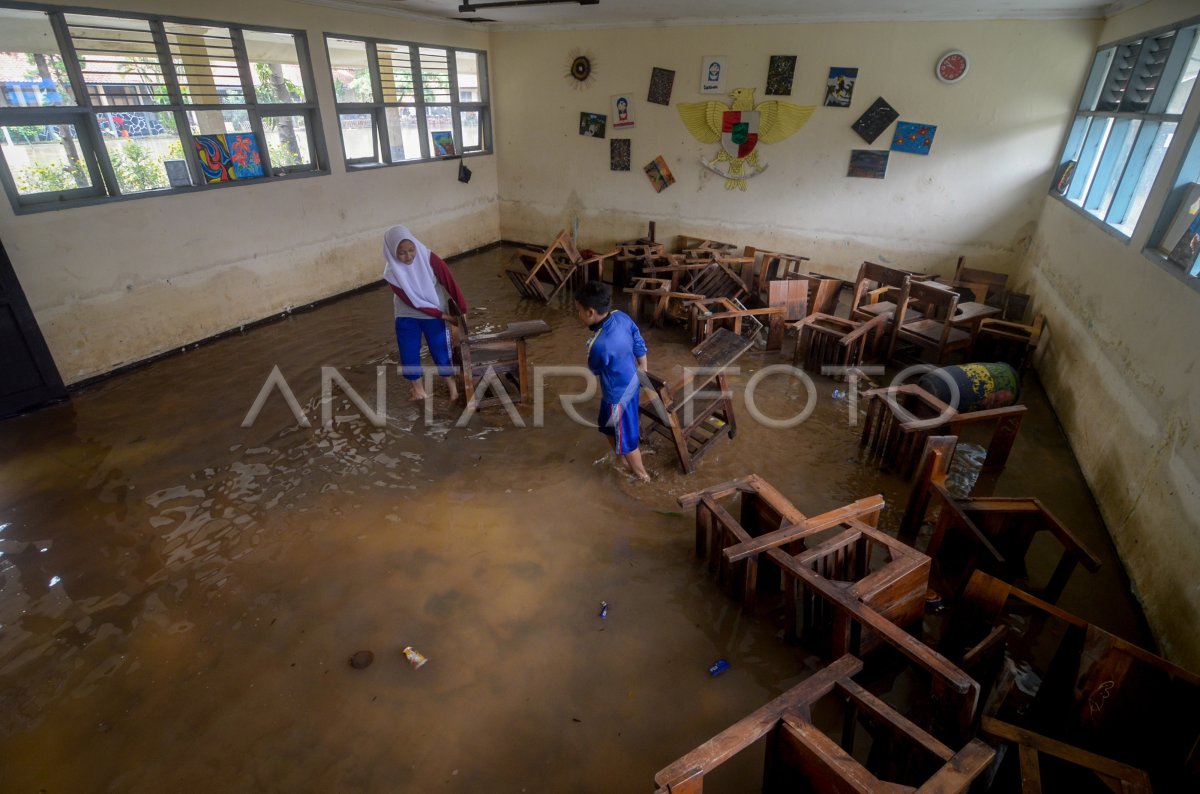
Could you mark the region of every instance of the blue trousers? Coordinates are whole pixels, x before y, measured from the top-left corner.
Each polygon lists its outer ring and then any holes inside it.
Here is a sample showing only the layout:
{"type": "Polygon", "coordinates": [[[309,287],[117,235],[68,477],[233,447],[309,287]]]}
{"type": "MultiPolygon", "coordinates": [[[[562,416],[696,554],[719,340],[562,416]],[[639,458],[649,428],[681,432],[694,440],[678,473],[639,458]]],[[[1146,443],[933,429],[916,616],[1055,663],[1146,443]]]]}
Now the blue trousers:
{"type": "Polygon", "coordinates": [[[418,380],[422,378],[421,361],[421,338],[423,334],[432,356],[440,375],[446,378],[455,374],[452,365],[449,328],[443,320],[434,318],[424,319],[397,317],[395,321],[395,329],[401,362],[401,370],[404,377],[409,380],[418,380]]]}

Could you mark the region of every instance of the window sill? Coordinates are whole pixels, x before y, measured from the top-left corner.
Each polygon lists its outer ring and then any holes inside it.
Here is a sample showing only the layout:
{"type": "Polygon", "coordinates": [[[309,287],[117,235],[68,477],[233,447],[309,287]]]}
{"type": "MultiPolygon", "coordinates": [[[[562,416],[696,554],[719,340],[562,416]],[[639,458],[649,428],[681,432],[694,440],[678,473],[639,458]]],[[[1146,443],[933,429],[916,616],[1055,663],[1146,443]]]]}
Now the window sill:
{"type": "Polygon", "coordinates": [[[1145,248],[1142,252],[1144,258],[1158,266],[1162,270],[1166,271],[1176,279],[1194,291],[1200,292],[1200,277],[1191,276],[1179,266],[1169,260],[1158,250],[1154,248],[1145,248]]]}
{"type": "Polygon", "coordinates": [[[474,151],[455,155],[426,159],[417,159],[391,163],[381,163],[377,162],[367,163],[345,163],[346,172],[350,173],[395,167],[453,161],[491,155],[492,151],[474,151]]]}
{"type": "Polygon", "coordinates": [[[13,203],[14,214],[21,215],[99,205],[127,201],[166,196],[193,194],[228,188],[278,183],[280,181],[330,175],[330,170],[308,170],[264,178],[168,188],[116,196],[98,196],[66,200],[57,202],[52,201],[29,204],[13,203]]]}

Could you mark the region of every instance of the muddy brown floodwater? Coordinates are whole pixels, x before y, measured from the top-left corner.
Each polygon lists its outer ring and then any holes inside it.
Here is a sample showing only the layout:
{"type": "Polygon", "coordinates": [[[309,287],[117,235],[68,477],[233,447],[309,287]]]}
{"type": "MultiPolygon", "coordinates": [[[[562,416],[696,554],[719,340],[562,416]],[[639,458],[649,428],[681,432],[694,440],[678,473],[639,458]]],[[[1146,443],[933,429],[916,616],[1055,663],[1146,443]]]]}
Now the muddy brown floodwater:
{"type": "MultiPolygon", "coordinates": [[[[654,772],[821,667],[821,661],[782,640],[782,625],[771,616],[744,616],[694,559],[691,514],[679,514],[678,495],[756,471],[808,513],[817,513],[878,492],[888,500],[882,524],[893,531],[908,493],[905,484],[862,464],[846,401],[831,398],[834,383],[818,376],[815,413],[796,429],[769,429],[740,412],[737,439],[717,443],[692,476],[681,475],[670,447],[656,438],[645,458],[655,481],[636,485],[611,466],[601,434],[570,421],[555,396],[579,390],[579,379],[549,378],[544,427],[517,428],[502,409],[485,409],[463,426],[439,389],[430,422],[407,400],[408,386],[397,376],[390,293],[379,287],[165,359],[81,390],[69,402],[0,423],[0,789],[6,792],[277,791],[631,792],[652,790],[654,772]],[[321,366],[335,367],[374,409],[378,365],[386,365],[387,423],[376,427],[338,390],[329,428],[321,424],[321,366]],[[313,425],[301,427],[276,391],[251,427],[240,425],[276,365],[313,425]],[[374,652],[374,664],[357,670],[347,660],[360,649],[374,652]],[[430,660],[417,671],[402,654],[409,644],[430,660]],[[733,669],[712,679],[706,669],[720,657],[733,669]]],[[[1147,643],[1142,619],[1085,482],[1040,388],[1031,376],[1024,397],[1030,409],[1006,471],[975,486],[988,494],[1038,496],[1093,548],[1106,564],[1098,575],[1077,571],[1059,605],[1135,642],[1147,643]]],[[[542,317],[554,328],[528,345],[534,365],[583,365],[586,335],[567,306],[522,302],[501,273],[511,249],[499,248],[461,260],[453,268],[474,306],[474,327],[542,317]]],[[[680,327],[645,330],[652,370],[687,362],[689,346],[680,327]]],[[[797,380],[771,377],[758,389],[758,404],[769,416],[790,416],[806,397],[797,380]]],[[[731,381],[740,410],[747,379],[764,365],[790,360],[790,339],[782,355],[750,352],[731,381]]],[[[731,791],[757,788],[758,760],[737,760],[725,778],[731,791]]],[[[969,454],[959,461],[960,485],[974,477],[969,454]]]]}

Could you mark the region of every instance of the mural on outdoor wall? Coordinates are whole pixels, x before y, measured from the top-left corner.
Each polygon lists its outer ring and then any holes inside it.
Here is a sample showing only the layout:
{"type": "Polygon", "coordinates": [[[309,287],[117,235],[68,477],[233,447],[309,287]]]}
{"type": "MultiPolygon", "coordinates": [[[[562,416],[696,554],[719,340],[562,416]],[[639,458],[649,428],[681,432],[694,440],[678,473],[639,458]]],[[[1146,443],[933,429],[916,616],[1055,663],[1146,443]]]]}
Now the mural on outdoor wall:
{"type": "Polygon", "coordinates": [[[746,190],[747,180],[765,171],[767,166],[759,161],[757,145],[777,143],[790,137],[808,121],[815,107],[773,100],[754,105],[755,88],[737,88],[730,95],[734,101],[728,106],[720,102],[681,103],[677,106],[683,123],[691,134],[702,143],[720,143],[721,148],[712,160],[700,159],[706,168],[724,177],[726,189],[746,190]]]}

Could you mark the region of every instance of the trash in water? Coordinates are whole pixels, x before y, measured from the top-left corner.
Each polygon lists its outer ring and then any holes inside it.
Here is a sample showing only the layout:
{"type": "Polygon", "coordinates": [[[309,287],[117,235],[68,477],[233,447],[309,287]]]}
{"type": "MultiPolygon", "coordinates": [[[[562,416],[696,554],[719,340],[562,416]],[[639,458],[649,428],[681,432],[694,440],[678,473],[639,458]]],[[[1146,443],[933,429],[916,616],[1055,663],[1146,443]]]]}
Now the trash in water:
{"type": "Polygon", "coordinates": [[[678,511],[658,510],[653,511],[664,516],[675,517],[682,517],[682,513],[678,511]]]}
{"type": "Polygon", "coordinates": [[[349,659],[350,666],[356,669],[365,669],[373,662],[374,656],[372,652],[368,650],[355,652],[349,659]]]}
{"type": "Polygon", "coordinates": [[[936,613],[940,613],[943,609],[943,600],[939,593],[933,590],[927,590],[925,597],[926,610],[936,613]]]}
{"type": "Polygon", "coordinates": [[[423,655],[411,646],[407,646],[402,650],[405,656],[414,669],[418,669],[422,666],[427,663],[428,659],[423,655]]]}
{"type": "Polygon", "coordinates": [[[731,665],[724,659],[719,659],[708,670],[710,676],[715,677],[730,669],[731,665]]]}
{"type": "Polygon", "coordinates": [[[601,619],[605,619],[607,617],[608,607],[609,607],[608,602],[602,600],[600,610],[598,614],[601,619]]]}
{"type": "Polygon", "coordinates": [[[843,398],[845,394],[844,392],[840,390],[835,388],[832,393],[833,400],[839,400],[843,398]]]}

